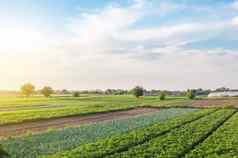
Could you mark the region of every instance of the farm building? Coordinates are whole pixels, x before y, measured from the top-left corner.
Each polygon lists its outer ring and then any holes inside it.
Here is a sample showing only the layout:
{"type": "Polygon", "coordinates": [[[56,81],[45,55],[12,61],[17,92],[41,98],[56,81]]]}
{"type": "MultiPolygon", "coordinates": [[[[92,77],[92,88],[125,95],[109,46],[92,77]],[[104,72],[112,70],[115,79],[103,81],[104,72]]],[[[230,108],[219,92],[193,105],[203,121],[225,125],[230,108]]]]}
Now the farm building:
{"type": "Polygon", "coordinates": [[[222,92],[212,92],[207,96],[210,97],[238,97],[238,91],[226,91],[222,92]]]}

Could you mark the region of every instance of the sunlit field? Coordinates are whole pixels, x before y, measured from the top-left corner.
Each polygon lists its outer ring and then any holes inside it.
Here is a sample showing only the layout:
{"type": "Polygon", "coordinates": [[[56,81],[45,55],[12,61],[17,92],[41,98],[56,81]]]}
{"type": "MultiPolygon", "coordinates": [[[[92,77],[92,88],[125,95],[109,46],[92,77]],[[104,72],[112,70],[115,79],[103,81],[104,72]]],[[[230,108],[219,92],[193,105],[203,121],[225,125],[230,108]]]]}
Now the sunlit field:
{"type": "Polygon", "coordinates": [[[52,118],[56,117],[77,115],[81,115],[119,110],[123,110],[143,106],[156,106],[160,107],[175,106],[185,106],[192,102],[184,97],[168,97],[167,100],[162,101],[157,97],[149,97],[151,96],[140,98],[138,99],[132,96],[124,95],[126,96],[107,96],[103,95],[99,96],[93,95],[86,95],[84,96],[76,97],[72,97],[56,96],[48,98],[37,96],[39,97],[0,97],[0,124],[12,123],[23,122],[21,121],[40,119],[52,118]]]}

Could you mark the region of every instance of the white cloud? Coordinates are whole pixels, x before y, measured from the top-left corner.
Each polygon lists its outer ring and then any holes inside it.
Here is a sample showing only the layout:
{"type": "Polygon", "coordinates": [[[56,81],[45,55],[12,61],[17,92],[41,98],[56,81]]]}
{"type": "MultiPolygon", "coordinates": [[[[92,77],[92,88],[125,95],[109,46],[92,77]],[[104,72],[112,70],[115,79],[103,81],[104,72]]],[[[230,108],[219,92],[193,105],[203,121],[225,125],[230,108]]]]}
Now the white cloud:
{"type": "MultiPolygon", "coordinates": [[[[64,37],[62,41],[51,35],[47,35],[34,29],[21,29],[14,32],[10,30],[1,32],[7,32],[5,36],[0,37],[0,42],[5,42],[8,37],[8,44],[3,47],[5,50],[20,51],[29,53],[21,53],[14,56],[4,57],[0,59],[1,67],[10,67],[7,69],[0,68],[0,73],[5,75],[5,80],[0,83],[6,83],[15,87],[27,80],[39,85],[48,84],[58,88],[87,88],[91,89],[100,88],[126,88],[131,87],[137,84],[141,84],[147,88],[181,89],[194,87],[214,87],[224,85],[235,86],[238,78],[232,73],[238,70],[237,57],[233,51],[220,49],[206,49],[202,50],[196,49],[186,48],[186,45],[206,38],[226,29],[227,24],[220,21],[210,21],[202,23],[196,22],[182,22],[174,24],[158,24],[152,27],[136,27],[138,22],[151,15],[160,16],[184,7],[185,6],[162,2],[158,7],[154,8],[147,1],[139,0],[134,0],[130,6],[124,7],[116,5],[109,5],[101,10],[81,12],[78,16],[71,18],[69,23],[67,24],[68,32],[71,36],[64,37]],[[12,49],[12,40],[14,44],[16,50],[12,49]],[[12,37],[7,33],[12,32],[12,37]],[[10,59],[14,64],[9,63],[10,59]],[[19,81],[12,84],[15,80],[19,81]]],[[[236,23],[235,17],[232,24],[236,23]]]]}
{"type": "Polygon", "coordinates": [[[238,15],[236,18],[235,16],[232,20],[232,25],[238,27],[238,15]]]}
{"type": "Polygon", "coordinates": [[[232,4],[232,8],[236,10],[238,10],[238,1],[234,1],[232,4]]]}

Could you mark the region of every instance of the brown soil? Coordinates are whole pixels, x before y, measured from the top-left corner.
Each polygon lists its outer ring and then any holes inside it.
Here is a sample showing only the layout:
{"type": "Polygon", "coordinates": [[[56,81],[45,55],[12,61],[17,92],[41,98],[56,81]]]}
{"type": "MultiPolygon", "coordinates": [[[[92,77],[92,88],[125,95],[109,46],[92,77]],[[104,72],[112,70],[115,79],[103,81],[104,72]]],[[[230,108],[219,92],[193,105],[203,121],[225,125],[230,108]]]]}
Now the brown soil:
{"type": "Polygon", "coordinates": [[[118,111],[105,113],[101,113],[85,116],[77,116],[60,118],[56,118],[31,122],[19,123],[18,124],[4,125],[0,126],[0,138],[5,138],[11,136],[19,136],[24,135],[28,133],[35,133],[44,132],[50,129],[59,129],[72,126],[78,126],[82,124],[87,124],[118,119],[124,119],[130,117],[147,114],[159,111],[159,109],[153,108],[135,108],[137,109],[133,109],[124,111],[118,111]]]}
{"type": "Polygon", "coordinates": [[[238,99],[236,98],[229,98],[231,99],[225,98],[218,98],[214,99],[209,99],[197,100],[192,102],[192,106],[199,107],[205,107],[203,108],[210,107],[226,107],[230,106],[234,107],[238,107],[238,99]]]}

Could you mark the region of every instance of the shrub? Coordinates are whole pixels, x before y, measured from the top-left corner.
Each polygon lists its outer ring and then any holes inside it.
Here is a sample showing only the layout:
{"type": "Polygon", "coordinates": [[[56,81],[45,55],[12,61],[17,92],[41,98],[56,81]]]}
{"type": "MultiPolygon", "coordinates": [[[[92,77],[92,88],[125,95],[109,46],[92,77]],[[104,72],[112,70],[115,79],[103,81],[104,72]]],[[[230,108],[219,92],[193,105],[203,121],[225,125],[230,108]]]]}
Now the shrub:
{"type": "Polygon", "coordinates": [[[159,96],[160,100],[165,100],[166,94],[164,91],[162,91],[159,96]]]}
{"type": "Polygon", "coordinates": [[[80,93],[78,92],[74,92],[73,95],[73,97],[79,97],[80,95],[80,93]]]}
{"type": "Polygon", "coordinates": [[[187,97],[190,99],[195,99],[196,95],[194,90],[188,90],[187,93],[187,97]]]}
{"type": "Polygon", "coordinates": [[[139,96],[143,96],[144,89],[142,88],[144,87],[137,86],[134,88],[133,87],[132,93],[133,91],[133,95],[137,98],[141,97],[139,96]]]}

